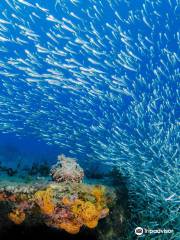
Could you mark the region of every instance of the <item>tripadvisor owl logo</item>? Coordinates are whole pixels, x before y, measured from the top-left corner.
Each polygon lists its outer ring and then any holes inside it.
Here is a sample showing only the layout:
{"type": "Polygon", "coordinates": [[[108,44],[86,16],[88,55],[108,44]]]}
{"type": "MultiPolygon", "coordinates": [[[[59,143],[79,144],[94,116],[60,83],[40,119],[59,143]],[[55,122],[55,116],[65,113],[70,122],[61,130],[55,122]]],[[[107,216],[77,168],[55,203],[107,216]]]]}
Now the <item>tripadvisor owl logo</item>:
{"type": "Polygon", "coordinates": [[[136,227],[135,230],[135,234],[139,236],[143,234],[143,228],[139,227],[136,227]]]}
{"type": "Polygon", "coordinates": [[[136,227],[135,230],[135,234],[139,236],[141,236],[143,234],[170,234],[174,233],[174,230],[172,229],[148,229],[144,228],[144,229],[141,227],[136,227]]]}

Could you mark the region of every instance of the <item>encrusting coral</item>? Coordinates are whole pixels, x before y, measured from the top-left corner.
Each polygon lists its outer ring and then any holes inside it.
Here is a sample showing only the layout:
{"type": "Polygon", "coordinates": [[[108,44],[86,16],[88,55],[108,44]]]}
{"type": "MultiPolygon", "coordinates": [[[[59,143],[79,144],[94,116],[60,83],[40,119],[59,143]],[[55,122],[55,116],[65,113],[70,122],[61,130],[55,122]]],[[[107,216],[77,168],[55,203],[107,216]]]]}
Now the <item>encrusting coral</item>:
{"type": "Polygon", "coordinates": [[[21,186],[17,189],[11,187],[3,188],[3,192],[0,187],[0,201],[8,202],[12,206],[12,210],[8,215],[9,219],[16,224],[21,224],[25,219],[27,215],[38,214],[39,218],[41,218],[43,222],[49,226],[62,229],[71,234],[77,234],[80,230],[82,226],[86,226],[88,228],[95,228],[98,224],[99,219],[106,217],[109,213],[107,197],[106,198],[107,189],[102,186],[98,186],[83,184],[82,181],[84,174],[82,169],[73,158],[67,158],[63,155],[58,157],[59,162],[51,169],[51,174],[53,181],[45,185],[40,184],[40,185],[37,184],[32,187],[31,185],[21,186]],[[31,192],[26,190],[31,189],[31,192]]]}

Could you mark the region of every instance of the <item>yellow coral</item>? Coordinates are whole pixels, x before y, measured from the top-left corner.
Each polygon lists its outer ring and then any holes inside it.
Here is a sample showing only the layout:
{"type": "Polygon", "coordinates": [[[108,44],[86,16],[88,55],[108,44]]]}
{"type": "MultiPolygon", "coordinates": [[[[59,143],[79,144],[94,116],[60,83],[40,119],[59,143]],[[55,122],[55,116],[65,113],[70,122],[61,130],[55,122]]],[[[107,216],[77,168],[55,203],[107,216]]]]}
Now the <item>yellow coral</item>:
{"type": "Polygon", "coordinates": [[[97,226],[100,214],[100,213],[94,204],[88,201],[84,204],[82,211],[82,218],[84,222],[84,226],[85,225],[90,228],[93,228],[97,226]]]}
{"type": "Polygon", "coordinates": [[[73,201],[68,200],[68,198],[64,198],[63,201],[63,202],[66,206],[70,206],[70,209],[73,214],[74,218],[73,217],[72,221],[67,222],[63,222],[59,224],[59,227],[72,234],[75,234],[79,232],[81,226],[84,225],[90,228],[94,228],[97,226],[100,214],[100,213],[96,208],[95,204],[94,204],[89,201],[85,201],[80,199],[76,199],[73,201]]]}
{"type": "Polygon", "coordinates": [[[51,188],[50,187],[45,190],[36,192],[35,195],[35,199],[36,203],[40,206],[41,211],[46,214],[49,215],[53,214],[55,207],[55,206],[52,199],[53,199],[53,192],[51,188]]]}
{"type": "Polygon", "coordinates": [[[72,203],[67,197],[63,197],[61,202],[62,202],[63,205],[68,206],[69,204],[69,207],[72,203]]]}
{"type": "Polygon", "coordinates": [[[98,225],[98,221],[96,218],[95,220],[87,221],[85,225],[89,228],[94,228],[98,225]]]}
{"type": "Polygon", "coordinates": [[[62,199],[62,203],[69,208],[69,210],[73,215],[73,216],[72,220],[69,220],[68,225],[63,222],[58,225],[62,228],[68,232],[75,233],[77,229],[81,227],[83,225],[87,226],[89,228],[94,228],[98,225],[98,221],[101,217],[102,218],[109,214],[109,210],[106,206],[105,195],[105,191],[104,187],[98,186],[96,186],[90,189],[91,194],[95,199],[95,203],[94,201],[92,202],[83,198],[83,194],[81,199],[79,198],[78,198],[74,200],[69,200],[67,196],[62,199]],[[74,222],[78,223],[78,227],[76,223],[75,225],[74,222]]]}
{"type": "Polygon", "coordinates": [[[81,224],[79,224],[73,221],[68,221],[70,222],[63,222],[59,224],[59,226],[60,228],[65,230],[67,232],[71,234],[77,234],[80,230],[81,224]]]}
{"type": "Polygon", "coordinates": [[[25,220],[25,213],[17,209],[15,211],[11,212],[8,216],[10,220],[14,222],[14,223],[19,225],[20,224],[25,220]]]}
{"type": "Polygon", "coordinates": [[[92,203],[88,201],[84,203],[82,210],[82,217],[84,220],[85,221],[89,221],[95,219],[99,217],[99,213],[96,208],[96,206],[92,203]]]}
{"type": "Polygon", "coordinates": [[[71,210],[75,217],[77,221],[78,221],[90,228],[94,228],[97,226],[98,222],[101,212],[102,209],[97,209],[95,204],[91,203],[90,201],[86,201],[86,202],[80,199],[76,199],[72,205],[71,210]]]}
{"type": "Polygon", "coordinates": [[[97,202],[99,202],[103,200],[104,200],[105,188],[101,186],[94,186],[92,189],[92,194],[96,199],[97,202]]]}
{"type": "Polygon", "coordinates": [[[71,206],[71,210],[75,217],[77,218],[81,217],[83,207],[85,202],[84,201],[80,199],[76,199],[76,200],[72,202],[71,206]]]}

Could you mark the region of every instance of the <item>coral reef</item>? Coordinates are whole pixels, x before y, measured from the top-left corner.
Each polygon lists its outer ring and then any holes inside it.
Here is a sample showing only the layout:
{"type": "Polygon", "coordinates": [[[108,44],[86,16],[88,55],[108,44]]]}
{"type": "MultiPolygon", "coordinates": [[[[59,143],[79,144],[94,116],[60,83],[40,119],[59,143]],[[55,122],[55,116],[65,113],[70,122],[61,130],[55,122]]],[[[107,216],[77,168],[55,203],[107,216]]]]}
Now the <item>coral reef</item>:
{"type": "Polygon", "coordinates": [[[81,182],[84,176],[84,172],[82,168],[77,164],[76,160],[72,158],[66,157],[63,155],[59,155],[57,164],[52,167],[51,171],[51,175],[54,181],[59,182],[69,181],[74,182],[81,182]]]}
{"type": "Polygon", "coordinates": [[[67,225],[63,223],[65,222],[60,223],[60,227],[66,230],[67,232],[72,233],[75,231],[79,232],[80,229],[83,225],[89,228],[94,228],[98,225],[98,220],[107,216],[109,212],[109,210],[106,205],[106,202],[104,188],[100,187],[99,186],[98,193],[98,199],[94,193],[94,188],[97,188],[95,187],[85,187],[84,185],[83,193],[79,194],[79,195],[72,199],[65,197],[62,199],[62,203],[63,203],[66,209],[68,209],[69,213],[69,219],[67,214],[67,219],[66,223],[68,223],[67,225]],[[73,221],[70,220],[73,219],[73,221]]]}
{"type": "Polygon", "coordinates": [[[30,218],[36,220],[36,218],[32,218],[33,214],[39,221],[47,225],[58,229],[62,229],[71,234],[77,234],[83,226],[91,229],[96,227],[100,219],[106,217],[109,213],[109,206],[113,198],[109,199],[109,195],[113,196],[112,191],[105,187],[100,185],[90,185],[81,183],[84,174],[82,168],[78,165],[74,159],[67,158],[63,155],[58,157],[59,162],[51,170],[52,177],[54,181],[30,183],[25,183],[19,182],[15,183],[5,182],[0,184],[0,203],[4,202],[8,204],[9,212],[7,216],[12,222],[19,225],[24,222],[28,222],[30,218]]]}
{"type": "Polygon", "coordinates": [[[49,187],[45,190],[41,190],[35,193],[34,198],[35,198],[35,202],[39,205],[40,208],[43,213],[49,215],[53,214],[55,207],[55,206],[52,199],[53,199],[53,192],[51,188],[49,187]]]}
{"type": "Polygon", "coordinates": [[[17,209],[13,211],[14,212],[9,213],[9,219],[14,222],[14,223],[19,225],[20,224],[25,220],[25,213],[24,212],[19,210],[20,209],[17,209]]]}

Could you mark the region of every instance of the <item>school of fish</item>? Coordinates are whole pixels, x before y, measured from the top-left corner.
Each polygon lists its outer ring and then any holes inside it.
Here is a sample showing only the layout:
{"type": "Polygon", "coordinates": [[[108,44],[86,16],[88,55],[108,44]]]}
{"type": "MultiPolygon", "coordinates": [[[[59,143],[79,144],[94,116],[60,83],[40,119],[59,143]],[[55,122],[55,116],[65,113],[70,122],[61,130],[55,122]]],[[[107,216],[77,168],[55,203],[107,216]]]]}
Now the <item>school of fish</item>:
{"type": "MultiPolygon", "coordinates": [[[[132,206],[136,205],[135,213],[140,219],[134,223],[147,228],[155,229],[162,228],[174,228],[174,235],[161,235],[162,239],[180,239],[178,231],[180,224],[180,186],[179,107],[178,103],[180,94],[179,50],[180,42],[180,0],[141,0],[137,1],[127,0],[53,0],[49,1],[37,0],[2,0],[0,4],[0,133],[14,133],[18,136],[32,135],[51,144],[57,145],[64,152],[68,151],[70,156],[78,158],[85,166],[98,165],[103,165],[110,168],[114,166],[118,167],[124,175],[129,176],[129,188],[132,206]]],[[[159,239],[157,235],[152,239],[159,239]]]]}

